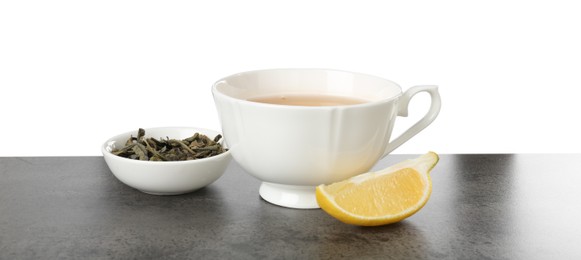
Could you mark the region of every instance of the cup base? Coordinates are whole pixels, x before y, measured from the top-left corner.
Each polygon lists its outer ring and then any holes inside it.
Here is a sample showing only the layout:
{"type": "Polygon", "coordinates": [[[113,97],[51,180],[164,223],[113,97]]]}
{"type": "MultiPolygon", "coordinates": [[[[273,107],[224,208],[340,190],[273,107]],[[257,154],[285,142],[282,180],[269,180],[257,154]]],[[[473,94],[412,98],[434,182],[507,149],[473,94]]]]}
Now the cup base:
{"type": "Polygon", "coordinates": [[[262,182],[259,191],[261,197],[268,202],[283,207],[299,209],[315,209],[320,208],[316,200],[315,191],[315,186],[306,186],[284,185],[265,182],[262,182]]]}
{"type": "Polygon", "coordinates": [[[193,191],[179,192],[153,192],[142,190],[138,190],[140,191],[147,194],[151,195],[164,196],[169,196],[180,195],[191,192],[193,191]]]}

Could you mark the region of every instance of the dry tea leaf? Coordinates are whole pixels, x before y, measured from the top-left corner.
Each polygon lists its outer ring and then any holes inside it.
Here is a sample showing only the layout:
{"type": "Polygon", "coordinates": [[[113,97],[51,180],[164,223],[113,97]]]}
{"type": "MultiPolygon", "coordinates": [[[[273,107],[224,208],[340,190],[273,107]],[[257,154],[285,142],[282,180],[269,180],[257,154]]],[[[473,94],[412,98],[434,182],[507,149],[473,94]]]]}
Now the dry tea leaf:
{"type": "Polygon", "coordinates": [[[119,149],[113,149],[112,153],[119,156],[131,159],[150,161],[178,161],[202,159],[214,156],[222,153],[228,150],[223,148],[219,141],[223,136],[218,135],[212,139],[203,134],[197,133],[183,140],[169,139],[167,136],[166,139],[145,138],[145,129],[139,128],[136,138],[132,136],[126,141],[125,146],[119,149]]]}

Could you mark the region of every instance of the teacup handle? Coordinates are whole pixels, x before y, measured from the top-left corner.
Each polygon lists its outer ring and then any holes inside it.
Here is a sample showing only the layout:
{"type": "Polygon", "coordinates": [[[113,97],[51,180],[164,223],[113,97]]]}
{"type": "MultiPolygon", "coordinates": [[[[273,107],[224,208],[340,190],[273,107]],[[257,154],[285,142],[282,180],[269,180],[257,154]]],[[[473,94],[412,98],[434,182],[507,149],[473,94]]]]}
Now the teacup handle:
{"type": "Polygon", "coordinates": [[[400,98],[398,108],[398,116],[407,117],[408,115],[408,105],[413,96],[420,92],[426,92],[430,94],[431,98],[431,105],[429,110],[424,117],[399,136],[391,141],[387,146],[382,158],[388,155],[392,151],[414,136],[432,123],[439,113],[441,106],[441,101],[437,86],[433,85],[422,85],[409,88],[400,98]]]}

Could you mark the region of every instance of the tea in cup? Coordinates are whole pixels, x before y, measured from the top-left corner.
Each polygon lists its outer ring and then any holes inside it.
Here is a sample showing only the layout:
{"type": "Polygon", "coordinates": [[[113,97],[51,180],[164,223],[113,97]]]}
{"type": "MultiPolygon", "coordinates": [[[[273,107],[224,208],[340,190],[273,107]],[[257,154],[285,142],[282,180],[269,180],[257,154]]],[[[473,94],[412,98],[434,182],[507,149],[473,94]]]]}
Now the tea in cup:
{"type": "Polygon", "coordinates": [[[262,181],[259,193],[262,198],[271,203],[289,208],[318,208],[315,196],[315,186],[322,184],[327,184],[343,180],[368,171],[382,158],[425,128],[436,118],[440,110],[441,102],[437,86],[414,86],[403,92],[397,84],[391,81],[370,75],[335,70],[317,69],[274,69],[240,73],[221,79],[213,85],[212,90],[225,139],[235,160],[247,172],[262,181]],[[418,92],[428,92],[431,97],[431,106],[425,116],[395,139],[390,139],[397,116],[407,116],[408,103],[418,92]]]}

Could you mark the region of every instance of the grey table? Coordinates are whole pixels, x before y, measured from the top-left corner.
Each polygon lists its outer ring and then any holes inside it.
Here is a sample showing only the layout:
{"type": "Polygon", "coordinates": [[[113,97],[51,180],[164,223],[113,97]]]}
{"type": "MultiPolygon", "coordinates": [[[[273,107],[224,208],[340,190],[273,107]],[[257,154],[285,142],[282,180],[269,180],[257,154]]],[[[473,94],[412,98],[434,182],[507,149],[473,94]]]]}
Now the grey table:
{"type": "MultiPolygon", "coordinates": [[[[223,177],[210,186],[189,194],[177,196],[149,196],[122,184],[111,174],[102,157],[48,157],[0,158],[0,259],[74,259],[217,258],[222,259],[305,258],[444,259],[581,259],[581,154],[551,155],[532,154],[504,155],[442,155],[440,162],[432,172],[433,192],[428,204],[415,215],[399,223],[380,227],[359,227],[343,224],[320,210],[294,210],[271,205],[258,196],[259,181],[246,174],[236,163],[232,163],[223,177]]],[[[415,155],[391,155],[377,164],[376,168],[381,168],[415,155]]]]}

